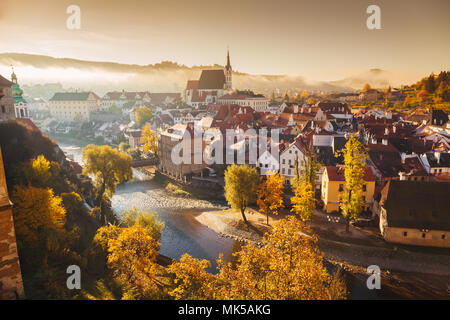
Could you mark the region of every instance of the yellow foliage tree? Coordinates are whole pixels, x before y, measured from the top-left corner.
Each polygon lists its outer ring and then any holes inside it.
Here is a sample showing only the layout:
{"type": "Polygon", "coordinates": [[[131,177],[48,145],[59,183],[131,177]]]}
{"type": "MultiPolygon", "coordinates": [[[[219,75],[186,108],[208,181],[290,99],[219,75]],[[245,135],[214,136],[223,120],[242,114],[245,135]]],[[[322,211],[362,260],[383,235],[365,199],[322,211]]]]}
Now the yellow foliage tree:
{"type": "Polygon", "coordinates": [[[262,212],[266,214],[267,220],[267,224],[269,224],[269,214],[277,215],[280,209],[284,208],[283,199],[284,193],[283,189],[284,183],[284,177],[277,173],[273,172],[269,172],[267,176],[266,175],[266,180],[261,183],[259,188],[257,192],[257,204],[262,212]]]}
{"type": "Polygon", "coordinates": [[[352,135],[347,142],[344,149],[340,150],[336,155],[338,157],[342,154],[344,161],[344,174],[345,178],[344,191],[339,196],[339,206],[345,219],[347,220],[346,231],[349,232],[349,222],[356,219],[362,211],[364,203],[362,194],[363,192],[364,178],[366,167],[367,151],[364,145],[354,137],[352,135]]]}
{"type": "Polygon", "coordinates": [[[132,179],[132,168],[131,170],[132,161],[131,157],[125,153],[106,145],[103,146],[89,145],[83,149],[82,154],[84,164],[83,171],[84,175],[93,175],[97,190],[98,193],[96,201],[100,206],[101,210],[101,214],[105,223],[106,221],[105,211],[103,207],[104,203],[103,198],[105,195],[112,197],[118,184],[130,179],[132,179]]]}
{"type": "Polygon", "coordinates": [[[106,226],[99,229],[95,238],[96,243],[100,244],[107,252],[107,265],[114,272],[115,276],[122,279],[137,290],[141,297],[145,297],[149,291],[153,290],[155,283],[156,267],[156,260],[158,253],[159,243],[150,236],[145,229],[138,225],[125,228],[120,228],[116,226],[106,226]]]}
{"type": "Polygon", "coordinates": [[[152,110],[149,108],[145,106],[141,106],[137,108],[136,113],[136,122],[140,125],[144,124],[146,122],[152,118],[152,110]]]}
{"type": "Polygon", "coordinates": [[[291,203],[293,204],[291,211],[298,214],[302,221],[309,221],[313,217],[315,206],[314,190],[311,184],[308,180],[304,179],[295,187],[294,191],[294,195],[291,199],[291,203]]]}
{"type": "Polygon", "coordinates": [[[214,295],[214,276],[205,270],[211,267],[211,263],[205,259],[199,260],[194,258],[188,254],[183,254],[179,262],[175,262],[170,265],[167,270],[169,273],[174,275],[174,288],[168,293],[176,299],[213,299],[214,295]]]}
{"type": "Polygon", "coordinates": [[[249,204],[255,200],[255,196],[259,185],[259,175],[255,168],[247,165],[238,165],[234,164],[229,166],[225,172],[225,197],[227,201],[232,208],[241,211],[242,217],[245,223],[248,223],[245,215],[245,210],[249,204]]]}
{"type": "Polygon", "coordinates": [[[370,85],[371,84],[366,83],[363,88],[363,91],[366,92],[372,89],[370,85]]]}
{"type": "Polygon", "coordinates": [[[155,212],[150,213],[136,208],[135,206],[130,209],[122,212],[123,220],[127,226],[131,226],[138,225],[146,230],[147,232],[153,239],[158,240],[161,238],[162,232],[165,226],[164,222],[158,220],[155,212]]]}
{"type": "Polygon", "coordinates": [[[149,151],[155,154],[156,155],[158,155],[158,139],[156,134],[151,130],[150,125],[146,124],[142,129],[141,142],[143,145],[143,150],[145,151],[149,151]]]}
{"type": "Polygon", "coordinates": [[[305,236],[303,224],[296,218],[291,216],[276,223],[271,231],[264,236],[262,248],[256,248],[251,245],[244,246],[240,251],[235,253],[236,263],[224,263],[222,255],[218,261],[220,272],[216,275],[210,275],[205,269],[210,265],[205,259],[201,262],[191,257],[183,259],[169,267],[169,271],[175,275],[174,288],[171,293],[177,299],[214,299],[223,300],[300,299],[316,300],[321,299],[345,299],[347,294],[346,286],[340,277],[328,274],[323,264],[323,257],[317,247],[317,238],[305,236]]]}
{"type": "Polygon", "coordinates": [[[30,247],[44,247],[50,236],[57,237],[65,232],[64,228],[66,212],[62,204],[62,199],[54,194],[52,189],[45,189],[28,186],[29,187],[16,186],[13,191],[11,198],[14,204],[13,210],[16,233],[18,240],[30,247]]]}

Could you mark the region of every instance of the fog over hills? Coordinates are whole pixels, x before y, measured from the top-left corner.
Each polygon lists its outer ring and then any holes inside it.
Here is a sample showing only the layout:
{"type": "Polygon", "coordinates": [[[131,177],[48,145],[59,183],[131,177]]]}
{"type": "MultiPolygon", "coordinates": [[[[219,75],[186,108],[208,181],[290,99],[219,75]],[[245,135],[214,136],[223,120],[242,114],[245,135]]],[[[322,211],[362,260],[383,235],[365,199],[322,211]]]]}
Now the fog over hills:
{"type": "MultiPolygon", "coordinates": [[[[150,65],[122,64],[123,63],[89,61],[66,58],[57,58],[48,56],[17,53],[0,53],[0,73],[7,78],[10,74],[10,66],[13,65],[19,78],[19,83],[30,85],[50,83],[60,83],[66,88],[76,88],[82,90],[92,90],[101,95],[110,90],[148,90],[152,92],[182,92],[188,79],[198,79],[202,69],[209,68],[221,68],[221,65],[205,66],[187,66],[168,61],[150,65]]],[[[335,91],[350,92],[361,89],[365,83],[370,83],[372,87],[382,88],[415,82],[419,79],[418,75],[412,75],[407,72],[372,69],[363,73],[337,81],[312,81],[300,76],[274,75],[261,75],[241,73],[235,71],[233,75],[233,87],[240,89],[250,89],[268,94],[274,91],[283,92],[287,90],[296,91],[306,90],[311,91],[335,91]]]]}

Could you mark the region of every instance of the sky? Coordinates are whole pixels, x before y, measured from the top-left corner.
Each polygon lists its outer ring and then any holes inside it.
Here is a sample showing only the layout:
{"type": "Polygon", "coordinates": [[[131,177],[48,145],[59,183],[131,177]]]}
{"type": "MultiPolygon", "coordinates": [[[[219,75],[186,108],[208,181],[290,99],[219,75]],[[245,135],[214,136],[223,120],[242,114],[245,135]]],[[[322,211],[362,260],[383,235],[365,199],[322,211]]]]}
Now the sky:
{"type": "Polygon", "coordinates": [[[337,0],[177,0],[38,0],[0,0],[0,53],[9,52],[29,53],[96,61],[107,61],[144,65],[169,60],[190,66],[194,65],[225,64],[226,51],[229,46],[233,70],[254,74],[275,74],[300,75],[313,80],[336,80],[373,68],[396,70],[418,74],[427,74],[450,69],[450,0],[394,0],[387,1],[337,0]],[[369,30],[366,26],[367,15],[366,10],[370,4],[377,4],[381,10],[381,30],[369,30]],[[67,7],[74,4],[81,8],[81,30],[70,30],[66,27],[67,7]]]}

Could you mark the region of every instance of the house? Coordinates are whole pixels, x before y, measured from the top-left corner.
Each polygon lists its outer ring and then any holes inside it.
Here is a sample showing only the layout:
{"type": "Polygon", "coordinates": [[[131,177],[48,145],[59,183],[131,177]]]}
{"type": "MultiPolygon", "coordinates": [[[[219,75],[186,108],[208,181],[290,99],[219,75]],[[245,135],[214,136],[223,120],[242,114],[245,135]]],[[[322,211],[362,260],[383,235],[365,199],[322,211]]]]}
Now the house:
{"type": "Polygon", "coordinates": [[[249,106],[254,110],[258,112],[264,112],[269,111],[268,105],[270,101],[262,94],[256,94],[252,91],[249,90],[243,91],[238,90],[232,93],[223,95],[217,99],[217,104],[235,104],[241,106],[249,106]]]}
{"type": "MultiPolygon", "coordinates": [[[[321,198],[324,203],[324,209],[327,213],[335,211],[339,211],[339,201],[338,203],[339,194],[344,191],[345,179],[344,175],[345,171],[343,166],[326,166],[322,176],[321,198]]],[[[364,183],[362,193],[363,200],[365,204],[364,206],[366,210],[371,207],[373,203],[375,188],[375,177],[372,171],[371,167],[366,167],[364,177],[364,183]]]]}
{"type": "Polygon", "coordinates": [[[57,92],[50,100],[50,113],[53,118],[64,121],[89,121],[91,114],[101,109],[100,98],[93,92],[57,92]]]}
{"type": "Polygon", "coordinates": [[[362,101],[366,102],[373,101],[378,101],[378,100],[383,98],[383,93],[375,89],[369,89],[369,90],[361,92],[359,96],[359,100],[362,101]]]}
{"type": "Polygon", "coordinates": [[[13,205],[10,200],[8,193],[1,149],[0,150],[0,285],[0,300],[7,300],[24,299],[24,292],[20,265],[17,248],[12,209],[13,205]]]}
{"type": "Polygon", "coordinates": [[[101,98],[101,109],[105,110],[109,109],[113,105],[119,108],[123,108],[126,105],[131,107],[137,104],[142,105],[150,103],[151,99],[150,98],[150,94],[148,91],[140,92],[130,92],[124,90],[120,91],[116,91],[108,92],[101,98]]]}
{"type": "Polygon", "coordinates": [[[142,130],[138,129],[133,129],[135,130],[128,130],[126,134],[127,137],[128,135],[128,144],[129,144],[131,148],[137,149],[142,145],[141,142],[142,130]]]}
{"type": "Polygon", "coordinates": [[[194,125],[194,123],[183,124],[179,123],[174,125],[161,133],[158,150],[160,154],[159,170],[164,173],[178,179],[186,181],[188,175],[202,170],[207,167],[203,160],[203,154],[205,146],[202,136],[197,130],[194,125]]]}
{"type": "Polygon", "coordinates": [[[12,91],[13,82],[10,81],[0,75],[0,121],[6,121],[15,120],[15,112],[12,91]]]}
{"type": "Polygon", "coordinates": [[[304,171],[307,160],[308,153],[308,149],[305,143],[302,139],[302,136],[298,135],[296,139],[283,150],[280,155],[280,174],[285,177],[285,184],[290,185],[292,181],[291,180],[295,177],[296,171],[299,175],[303,171],[304,171]]]}
{"type": "Polygon", "coordinates": [[[380,218],[379,226],[381,233],[386,241],[396,243],[425,246],[442,247],[450,247],[450,217],[449,213],[450,203],[450,182],[395,181],[390,181],[382,190],[379,204],[380,210],[379,214],[380,218]]]}
{"type": "Polygon", "coordinates": [[[450,153],[446,152],[436,152],[432,153],[427,153],[421,156],[421,160],[428,172],[433,178],[436,181],[450,181],[450,153]]]}

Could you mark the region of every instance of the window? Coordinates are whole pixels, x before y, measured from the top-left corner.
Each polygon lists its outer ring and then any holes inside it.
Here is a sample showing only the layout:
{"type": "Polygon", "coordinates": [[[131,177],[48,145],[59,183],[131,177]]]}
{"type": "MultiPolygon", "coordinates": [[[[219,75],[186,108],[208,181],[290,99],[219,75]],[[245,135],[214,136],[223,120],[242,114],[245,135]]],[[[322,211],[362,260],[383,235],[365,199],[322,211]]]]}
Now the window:
{"type": "Polygon", "coordinates": [[[2,104],[1,109],[2,113],[6,113],[5,106],[3,105],[2,104]]]}
{"type": "Polygon", "coordinates": [[[342,192],[344,190],[343,185],[344,184],[339,184],[339,192],[342,192]]]}
{"type": "Polygon", "coordinates": [[[368,191],[367,190],[367,186],[364,184],[362,189],[363,189],[364,192],[368,191]]]}
{"type": "Polygon", "coordinates": [[[282,162],[282,164],[285,164],[285,160],[287,159],[283,159],[282,162]]]}
{"type": "Polygon", "coordinates": [[[441,240],[442,238],[444,240],[446,237],[445,233],[444,235],[443,233],[441,236],[441,240]]]}
{"type": "Polygon", "coordinates": [[[422,238],[426,238],[426,233],[422,233],[422,238]]]}
{"type": "Polygon", "coordinates": [[[403,236],[406,237],[407,237],[407,232],[405,232],[407,231],[403,232],[403,236]]]}
{"type": "Polygon", "coordinates": [[[366,201],[366,197],[364,196],[362,196],[362,199],[365,204],[366,201]]]}
{"type": "Polygon", "coordinates": [[[285,169],[283,167],[282,172],[283,176],[285,173],[285,169]]]}

